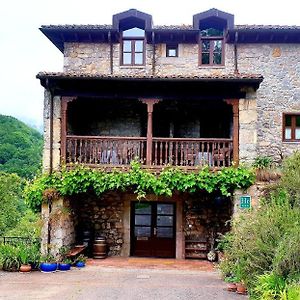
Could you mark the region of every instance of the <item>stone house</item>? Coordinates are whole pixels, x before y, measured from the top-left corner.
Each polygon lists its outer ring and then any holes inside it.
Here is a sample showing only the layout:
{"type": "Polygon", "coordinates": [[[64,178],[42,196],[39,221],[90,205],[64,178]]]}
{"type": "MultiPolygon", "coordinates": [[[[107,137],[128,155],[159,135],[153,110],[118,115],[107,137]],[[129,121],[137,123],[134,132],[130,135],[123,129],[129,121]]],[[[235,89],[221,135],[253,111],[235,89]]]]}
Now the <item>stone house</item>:
{"type": "MultiPolygon", "coordinates": [[[[45,90],[44,111],[45,144],[43,165],[45,172],[60,169],[62,163],[81,163],[94,167],[104,166],[125,167],[136,157],[145,168],[159,169],[168,164],[192,170],[204,164],[212,168],[227,167],[233,162],[251,163],[258,155],[270,155],[277,162],[300,146],[300,27],[286,26],[234,25],[234,15],[214,9],[193,15],[192,25],[176,26],[154,26],[151,15],[132,9],[112,16],[112,25],[55,25],[43,26],[39,29],[64,55],[64,72],[40,72],[37,76],[45,90]]],[[[134,194],[111,192],[98,199],[90,195],[80,196],[79,201],[60,200],[62,205],[70,205],[76,217],[59,225],[53,237],[57,245],[81,243],[85,233],[91,236],[102,235],[106,237],[110,254],[127,256],[188,257],[203,257],[206,243],[211,244],[216,233],[228,230],[224,223],[233,215],[233,201],[225,201],[220,207],[206,193],[195,195],[175,195],[170,198],[148,195],[146,201],[138,202],[134,194]]],[[[47,219],[48,207],[43,205],[43,216],[47,219]]],[[[45,224],[43,242],[47,244],[45,224]]]]}

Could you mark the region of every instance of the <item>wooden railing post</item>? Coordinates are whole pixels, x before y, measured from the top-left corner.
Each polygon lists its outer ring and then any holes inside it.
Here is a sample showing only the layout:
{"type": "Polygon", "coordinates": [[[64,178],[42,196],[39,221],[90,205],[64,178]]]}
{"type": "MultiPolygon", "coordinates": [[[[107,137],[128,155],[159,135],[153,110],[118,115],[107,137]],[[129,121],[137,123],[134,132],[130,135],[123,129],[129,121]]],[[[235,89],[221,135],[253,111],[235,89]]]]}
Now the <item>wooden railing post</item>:
{"type": "Polygon", "coordinates": [[[65,163],[66,161],[66,145],[67,127],[67,115],[68,103],[76,99],[76,97],[61,97],[61,163],[65,163]]]}
{"type": "Polygon", "coordinates": [[[232,105],[233,117],[233,160],[238,166],[239,160],[239,99],[229,99],[225,101],[227,103],[231,105],[232,105]]]}
{"type": "Polygon", "coordinates": [[[140,99],[142,102],[143,103],[147,105],[148,120],[147,123],[147,140],[146,159],[146,165],[152,165],[152,151],[153,131],[153,106],[161,100],[158,99],[140,99]]]}

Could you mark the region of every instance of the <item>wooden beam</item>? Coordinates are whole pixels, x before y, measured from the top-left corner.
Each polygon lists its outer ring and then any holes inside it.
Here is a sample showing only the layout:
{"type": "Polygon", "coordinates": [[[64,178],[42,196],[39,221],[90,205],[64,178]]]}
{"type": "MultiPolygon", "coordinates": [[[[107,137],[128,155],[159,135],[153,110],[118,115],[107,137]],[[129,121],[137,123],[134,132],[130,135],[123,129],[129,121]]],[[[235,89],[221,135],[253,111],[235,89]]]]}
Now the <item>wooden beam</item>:
{"type": "Polygon", "coordinates": [[[160,100],[161,99],[153,98],[148,98],[146,99],[140,99],[141,102],[147,105],[148,120],[147,123],[147,141],[146,164],[149,166],[153,165],[152,164],[152,151],[153,131],[153,110],[154,104],[158,103],[160,100]]]}
{"type": "Polygon", "coordinates": [[[239,163],[239,99],[226,99],[225,102],[230,105],[232,105],[233,117],[233,161],[237,166],[239,163]]]}
{"type": "Polygon", "coordinates": [[[61,97],[61,163],[66,163],[66,145],[67,127],[67,113],[68,103],[76,99],[76,97],[61,97]]]}

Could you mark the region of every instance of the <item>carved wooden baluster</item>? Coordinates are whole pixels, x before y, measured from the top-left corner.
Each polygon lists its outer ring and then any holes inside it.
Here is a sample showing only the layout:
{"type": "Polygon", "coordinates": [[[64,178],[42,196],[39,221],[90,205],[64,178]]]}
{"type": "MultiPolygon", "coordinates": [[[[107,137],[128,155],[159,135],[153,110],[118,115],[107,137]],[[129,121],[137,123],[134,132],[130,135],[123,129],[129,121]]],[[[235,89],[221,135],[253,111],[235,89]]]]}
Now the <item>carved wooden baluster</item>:
{"type": "Polygon", "coordinates": [[[173,165],[174,161],[173,163],[173,141],[171,141],[170,144],[169,154],[168,159],[168,163],[171,165],[173,165]]]}
{"type": "Polygon", "coordinates": [[[214,165],[214,157],[210,146],[210,142],[207,142],[206,145],[207,147],[206,152],[208,157],[212,156],[210,157],[212,158],[211,167],[215,166],[214,165]]]}
{"type": "Polygon", "coordinates": [[[139,160],[141,164],[144,164],[144,145],[143,141],[139,141],[140,152],[141,150],[139,160]]]}
{"type": "Polygon", "coordinates": [[[162,150],[163,146],[163,142],[161,140],[159,143],[159,165],[162,165],[162,161],[163,151],[162,152],[163,148],[162,150]]]}
{"type": "Polygon", "coordinates": [[[168,164],[168,148],[169,144],[168,146],[168,141],[165,141],[165,153],[164,164],[168,164]]]}
{"type": "Polygon", "coordinates": [[[192,141],[191,146],[192,156],[191,165],[194,166],[195,164],[195,146],[193,142],[192,141]]]}
{"type": "Polygon", "coordinates": [[[83,144],[85,144],[84,149],[85,154],[84,157],[85,161],[83,162],[88,163],[88,143],[87,139],[85,139],[85,143],[83,144]]]}
{"type": "Polygon", "coordinates": [[[218,159],[217,164],[218,168],[220,165],[221,157],[221,153],[220,144],[221,143],[217,142],[217,147],[218,159]]]}
{"type": "Polygon", "coordinates": [[[155,143],[154,146],[154,153],[155,151],[154,156],[154,165],[155,165],[159,164],[157,162],[157,156],[158,148],[157,141],[153,142],[155,143]]]}
{"type": "Polygon", "coordinates": [[[79,139],[79,158],[78,156],[79,160],[78,158],[80,164],[82,161],[82,139],[79,139]]]}
{"type": "Polygon", "coordinates": [[[175,165],[178,165],[178,151],[179,151],[178,147],[178,143],[176,140],[175,145],[175,165]]]}
{"type": "Polygon", "coordinates": [[[184,155],[183,146],[183,142],[178,142],[180,143],[179,146],[180,147],[179,154],[180,163],[178,163],[182,166],[184,162],[184,155]]]}
{"type": "Polygon", "coordinates": [[[190,145],[187,141],[185,144],[185,149],[186,147],[185,152],[185,165],[189,165],[190,153],[190,145]]]}

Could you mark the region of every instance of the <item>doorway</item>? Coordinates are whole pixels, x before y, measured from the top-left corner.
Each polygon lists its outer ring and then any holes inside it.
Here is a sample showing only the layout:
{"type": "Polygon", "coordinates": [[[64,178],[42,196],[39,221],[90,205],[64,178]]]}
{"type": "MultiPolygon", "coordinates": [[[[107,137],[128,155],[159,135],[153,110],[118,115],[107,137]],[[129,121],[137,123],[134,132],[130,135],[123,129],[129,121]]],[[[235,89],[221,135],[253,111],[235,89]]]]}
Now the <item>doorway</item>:
{"type": "Polygon", "coordinates": [[[176,249],[176,210],[175,203],[155,202],[140,202],[132,201],[131,206],[131,256],[151,257],[174,258],[176,249]]]}

